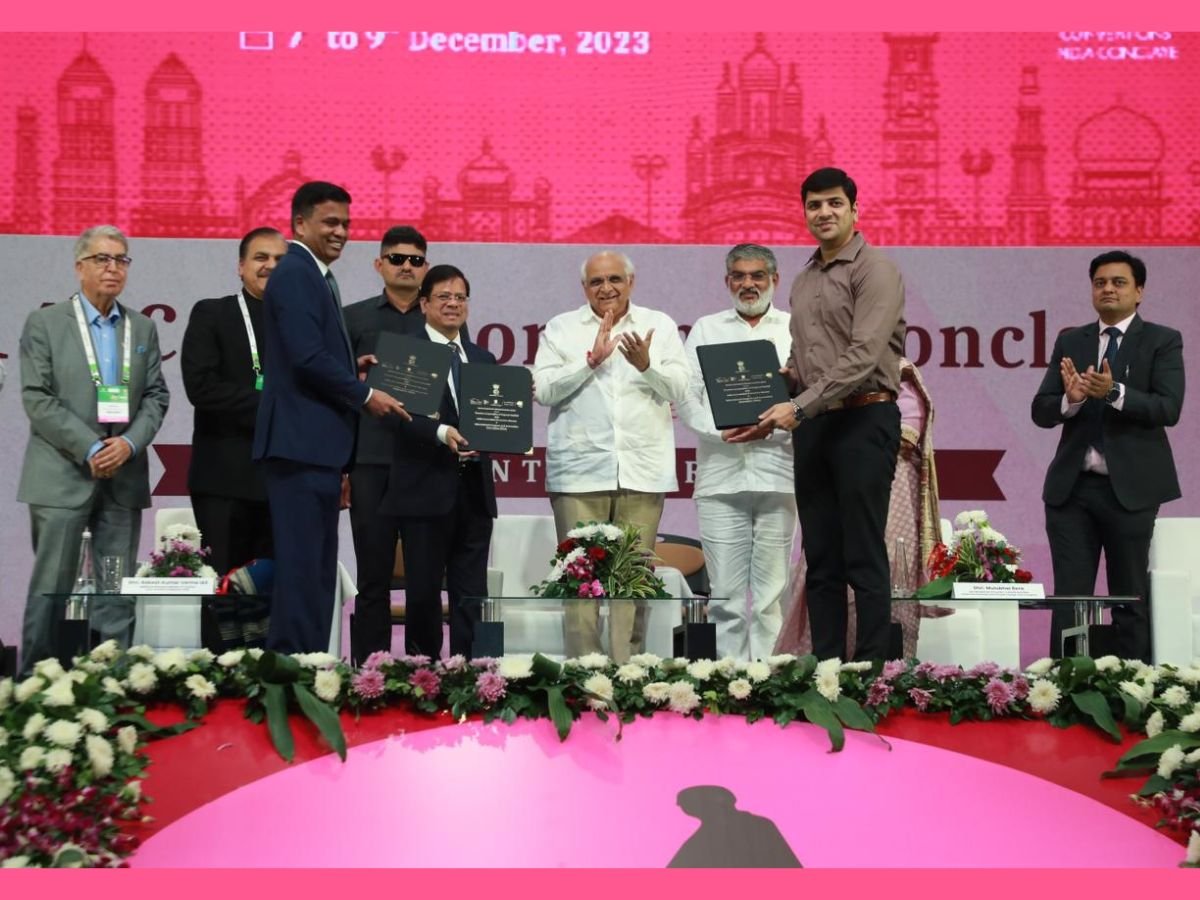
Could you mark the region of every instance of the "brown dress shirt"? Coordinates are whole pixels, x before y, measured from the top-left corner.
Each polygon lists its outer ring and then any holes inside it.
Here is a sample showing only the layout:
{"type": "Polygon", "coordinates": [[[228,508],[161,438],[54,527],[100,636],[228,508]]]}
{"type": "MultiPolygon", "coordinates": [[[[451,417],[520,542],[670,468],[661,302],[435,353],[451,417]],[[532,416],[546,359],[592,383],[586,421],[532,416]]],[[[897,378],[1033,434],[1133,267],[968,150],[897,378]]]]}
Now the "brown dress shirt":
{"type": "Polygon", "coordinates": [[[819,247],[792,285],[791,297],[792,364],[798,376],[800,388],[797,401],[810,419],[826,410],[831,404],[856,394],[888,390],[899,393],[899,359],[902,354],[905,331],[904,310],[905,290],[898,268],[882,253],[869,245],[857,231],[834,259],[824,263],[819,247]]]}

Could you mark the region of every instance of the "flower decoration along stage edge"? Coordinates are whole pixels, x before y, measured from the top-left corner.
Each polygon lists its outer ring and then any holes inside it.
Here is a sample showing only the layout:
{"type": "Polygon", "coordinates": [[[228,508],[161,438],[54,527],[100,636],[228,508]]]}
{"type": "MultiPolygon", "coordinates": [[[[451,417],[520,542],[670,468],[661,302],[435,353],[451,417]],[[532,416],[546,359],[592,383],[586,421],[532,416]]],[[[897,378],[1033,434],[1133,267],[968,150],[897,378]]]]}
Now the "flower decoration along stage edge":
{"type": "Polygon", "coordinates": [[[136,577],[209,578],[216,580],[219,575],[206,561],[211,552],[210,548],[202,546],[201,532],[193,526],[185,524],[175,524],[166,527],[160,540],[160,548],[151,552],[149,561],[141,564],[136,573],[136,577]]]}
{"type": "Polygon", "coordinates": [[[961,512],[954,520],[955,529],[950,545],[940,542],[935,545],[927,562],[930,581],[916,590],[917,599],[945,599],[951,596],[953,584],[957,582],[974,583],[1029,583],[1033,574],[1019,567],[1021,550],[1009,542],[1005,536],[993,528],[987,515],[983,510],[961,512]]]}
{"type": "Polygon", "coordinates": [[[529,587],[533,594],[549,598],[578,599],[582,598],[665,599],[669,597],[662,580],[655,572],[653,554],[642,546],[639,530],[634,525],[591,522],[577,524],[559,545],[547,576],[542,582],[529,587]]]}

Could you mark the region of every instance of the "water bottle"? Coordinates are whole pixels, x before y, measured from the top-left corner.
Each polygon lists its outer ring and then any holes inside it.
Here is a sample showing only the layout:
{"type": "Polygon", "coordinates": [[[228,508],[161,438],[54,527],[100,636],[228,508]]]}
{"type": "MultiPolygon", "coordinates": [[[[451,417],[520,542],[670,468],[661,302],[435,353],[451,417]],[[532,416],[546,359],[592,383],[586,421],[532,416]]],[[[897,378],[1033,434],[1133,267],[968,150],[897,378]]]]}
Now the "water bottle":
{"type": "Polygon", "coordinates": [[[69,620],[86,620],[88,616],[89,596],[96,593],[91,532],[86,527],[82,534],[77,574],[72,592],[66,606],[65,618],[69,620]]]}
{"type": "Polygon", "coordinates": [[[898,537],[895,542],[891,561],[892,575],[892,598],[908,598],[913,596],[915,592],[909,568],[907,547],[904,537],[898,537]]]}

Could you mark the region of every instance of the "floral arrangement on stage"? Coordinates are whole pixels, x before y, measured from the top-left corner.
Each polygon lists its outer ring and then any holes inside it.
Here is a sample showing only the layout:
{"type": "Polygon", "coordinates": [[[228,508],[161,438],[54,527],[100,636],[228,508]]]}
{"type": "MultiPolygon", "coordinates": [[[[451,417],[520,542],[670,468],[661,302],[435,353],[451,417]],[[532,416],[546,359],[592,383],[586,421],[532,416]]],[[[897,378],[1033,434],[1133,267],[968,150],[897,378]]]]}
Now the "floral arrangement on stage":
{"type": "Polygon", "coordinates": [[[1117,762],[1113,775],[1146,775],[1138,800],[1161,811],[1161,825],[1191,833],[1185,865],[1200,865],[1200,667],[1150,666],[1113,657],[1040,660],[1021,672],[986,663],[970,668],[898,660],[879,665],[780,655],[761,662],[667,659],[639,653],[620,666],[601,653],[558,662],[539,655],[467,660],[458,655],[445,660],[375,653],[356,669],[326,653],[284,655],[257,649],[214,654],[136,647],[121,653],[110,640],[76,661],[69,672],[52,659],[39,662],[33,676],[20,682],[0,679],[0,865],[116,865],[134,850],[138,839],[121,826],[141,817],[139,741],[192,728],[220,697],[245,700],[247,718],[265,724],[280,755],[293,758],[292,727],[307,720],[344,759],[347,748],[338,714],[361,714],[401,704],[422,712],[512,722],[519,718],[549,718],[564,739],[579,716],[593,714],[627,723],[643,716],[733,714],[785,724],[804,719],[827,730],[834,750],[842,748],[845,728],[873,731],[876,721],[901,708],[949,715],[952,722],[1017,717],[1042,720],[1059,727],[1086,723],[1119,742],[1121,727],[1148,735],[1117,762]],[[193,721],[167,729],[154,727],[141,714],[150,703],[182,705],[193,721]]]}
{"type": "Polygon", "coordinates": [[[1006,540],[1004,535],[993,529],[985,511],[963,511],[955,519],[955,529],[950,546],[940,542],[934,546],[927,564],[930,581],[917,590],[916,595],[919,599],[949,598],[954,582],[1029,583],[1033,574],[1018,567],[1021,551],[1006,540]]]}
{"type": "Polygon", "coordinates": [[[639,529],[629,524],[592,523],[578,523],[558,546],[549,574],[542,582],[529,588],[536,595],[554,598],[581,598],[666,599],[668,595],[661,579],[655,574],[652,554],[642,548],[639,529]]]}
{"type": "Polygon", "coordinates": [[[165,528],[160,540],[161,548],[151,552],[149,561],[141,564],[136,573],[137,577],[165,577],[180,578],[185,577],[218,578],[218,573],[205,562],[211,551],[201,545],[201,533],[195,527],[185,524],[175,524],[165,528]]]}

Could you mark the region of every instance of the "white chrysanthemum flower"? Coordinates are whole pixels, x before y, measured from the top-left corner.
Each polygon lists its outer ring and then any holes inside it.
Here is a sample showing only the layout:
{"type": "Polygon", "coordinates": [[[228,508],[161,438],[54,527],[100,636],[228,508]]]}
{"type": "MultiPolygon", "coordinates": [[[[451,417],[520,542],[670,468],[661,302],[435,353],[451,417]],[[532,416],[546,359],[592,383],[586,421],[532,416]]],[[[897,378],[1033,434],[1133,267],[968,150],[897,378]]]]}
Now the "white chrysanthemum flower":
{"type": "Polygon", "coordinates": [[[698,681],[704,681],[711,677],[716,668],[715,664],[712,660],[702,659],[691,662],[686,668],[686,671],[689,676],[698,681]]]}
{"type": "Polygon", "coordinates": [[[767,656],[766,663],[774,670],[775,670],[795,662],[797,658],[794,654],[786,653],[767,656]]]}
{"type": "Polygon", "coordinates": [[[611,706],[613,698],[613,685],[611,680],[604,674],[597,672],[587,678],[582,685],[584,690],[597,695],[600,699],[592,698],[587,699],[589,706],[594,709],[603,709],[611,706]]]}
{"type": "Polygon", "coordinates": [[[78,723],[67,720],[56,720],[46,725],[43,731],[43,735],[47,741],[60,747],[70,748],[75,746],[79,741],[83,733],[82,728],[78,723]]]}
{"type": "Polygon", "coordinates": [[[130,668],[127,678],[128,685],[135,693],[146,694],[152,691],[157,686],[158,678],[155,668],[147,663],[135,663],[130,668]]]}
{"type": "Polygon", "coordinates": [[[1193,830],[1189,837],[1186,853],[1186,862],[1195,865],[1200,864],[1200,830],[1193,830]]]}
{"type": "Polygon", "coordinates": [[[1141,685],[1133,681],[1124,681],[1119,683],[1119,689],[1144,705],[1152,699],[1153,695],[1153,688],[1141,685]]]}
{"type": "Polygon", "coordinates": [[[520,680],[531,677],[533,673],[532,666],[532,654],[516,654],[501,657],[497,662],[496,671],[508,681],[520,680]]]}
{"type": "Polygon", "coordinates": [[[1147,736],[1153,738],[1162,732],[1164,728],[1164,717],[1161,711],[1156,710],[1148,717],[1145,729],[1147,736]]]}
{"type": "Polygon", "coordinates": [[[1,726],[0,727],[0,749],[6,746],[8,742],[8,738],[9,734],[7,729],[1,726]]]}
{"type": "Polygon", "coordinates": [[[994,545],[1006,544],[1006,537],[1001,533],[988,525],[984,525],[979,528],[980,538],[985,542],[994,545]]]}
{"type": "Polygon", "coordinates": [[[1175,675],[1176,679],[1182,683],[1192,686],[1200,685],[1200,667],[1194,666],[1178,669],[1175,675]]]}
{"type": "Polygon", "coordinates": [[[42,761],[42,765],[49,773],[56,774],[71,766],[74,761],[72,751],[64,748],[55,748],[48,751],[42,761]]]}
{"type": "Polygon", "coordinates": [[[1193,712],[1181,718],[1177,729],[1186,733],[1195,733],[1200,731],[1200,712],[1193,712]]]}
{"type": "Polygon", "coordinates": [[[79,668],[74,668],[64,676],[77,684],[83,684],[89,679],[89,673],[79,668]]]}
{"type": "Polygon", "coordinates": [[[645,699],[652,703],[659,704],[666,702],[669,696],[670,684],[660,681],[649,683],[642,688],[642,694],[645,699]]]}
{"type": "Polygon", "coordinates": [[[89,761],[94,772],[97,777],[105,777],[112,773],[114,754],[111,744],[105,739],[97,735],[88,735],[85,740],[85,745],[89,761]]]}
{"type": "Polygon", "coordinates": [[[30,866],[31,858],[27,855],[16,855],[0,860],[0,868],[12,868],[10,869],[26,868],[30,866]]]}
{"type": "Polygon", "coordinates": [[[738,670],[738,661],[732,657],[727,656],[715,662],[715,669],[718,674],[723,677],[728,678],[734,675],[738,670]]]}
{"type": "Polygon", "coordinates": [[[571,661],[579,667],[590,670],[599,670],[607,668],[610,664],[611,660],[608,656],[602,653],[587,653],[571,661]]]}
{"type": "Polygon", "coordinates": [[[188,689],[192,697],[201,700],[208,700],[216,695],[216,689],[215,685],[203,676],[199,674],[194,674],[187,677],[184,684],[188,689]]]}
{"type": "Polygon", "coordinates": [[[869,671],[872,666],[872,662],[863,660],[864,661],[854,661],[843,663],[840,667],[840,671],[845,672],[860,672],[869,671]]]}
{"type": "Polygon", "coordinates": [[[1183,763],[1185,755],[1181,745],[1176,744],[1166,750],[1160,755],[1157,769],[1157,773],[1161,778],[1169,779],[1180,766],[1183,763]]]}
{"type": "Polygon", "coordinates": [[[616,679],[624,684],[631,684],[645,680],[648,676],[648,670],[641,665],[631,662],[617,668],[615,675],[616,679]]]}
{"type": "Polygon", "coordinates": [[[291,654],[303,668],[318,669],[327,668],[337,664],[338,658],[327,652],[312,652],[310,653],[295,653],[291,654]]]}
{"type": "Polygon", "coordinates": [[[107,716],[99,710],[91,708],[85,708],[78,711],[76,718],[85,728],[93,733],[98,734],[104,733],[108,729],[109,725],[107,716]]]}
{"type": "Polygon", "coordinates": [[[89,654],[89,658],[94,661],[102,663],[109,663],[115,661],[120,655],[120,650],[115,639],[110,639],[105,641],[93,648],[89,654]]]}
{"type": "Polygon", "coordinates": [[[731,681],[728,686],[728,692],[734,699],[743,700],[750,696],[752,689],[752,685],[747,679],[739,678],[731,681]]]}
{"type": "Polygon", "coordinates": [[[43,761],[45,757],[45,749],[38,745],[32,745],[23,749],[18,760],[18,768],[23,771],[27,771],[37,768],[43,761]]]}
{"type": "Polygon", "coordinates": [[[22,732],[23,737],[25,741],[33,741],[42,731],[48,722],[47,716],[40,712],[36,712],[27,719],[22,732]]]}
{"type": "Polygon", "coordinates": [[[215,654],[206,648],[199,648],[191,651],[188,655],[188,661],[192,663],[196,663],[200,665],[210,665],[215,659],[215,654]]]}
{"type": "Polygon", "coordinates": [[[214,581],[218,580],[219,575],[215,569],[206,564],[202,564],[198,569],[196,573],[197,577],[211,579],[214,581]]]}
{"type": "Polygon", "coordinates": [[[1120,658],[1114,655],[1106,655],[1094,660],[1097,671],[1103,672],[1117,670],[1122,667],[1122,662],[1120,658]]]}
{"type": "Polygon", "coordinates": [[[153,576],[153,566],[148,562],[141,562],[138,566],[135,572],[135,577],[142,578],[153,576]]]}
{"type": "Polygon", "coordinates": [[[195,526],[185,523],[177,523],[164,527],[162,534],[162,539],[164,543],[168,543],[173,540],[185,541],[198,547],[201,540],[201,533],[195,526]]]}
{"type": "Polygon", "coordinates": [[[108,664],[91,660],[85,657],[76,658],[72,677],[78,670],[89,674],[98,674],[108,670],[108,664]]]}
{"type": "Polygon", "coordinates": [[[141,780],[130,780],[121,790],[121,796],[126,799],[135,802],[141,799],[141,780]]]}
{"type": "Polygon", "coordinates": [[[690,682],[684,681],[672,682],[668,689],[668,708],[675,712],[686,715],[692,712],[699,706],[701,701],[690,682]]]}
{"type": "Polygon", "coordinates": [[[13,697],[18,704],[26,701],[31,697],[43,690],[47,683],[38,676],[31,676],[15,686],[13,693],[13,697]]]}
{"type": "Polygon", "coordinates": [[[38,661],[34,666],[33,672],[49,682],[52,682],[64,675],[65,671],[62,666],[56,658],[50,657],[38,661]]]}
{"type": "Polygon", "coordinates": [[[818,662],[814,674],[817,675],[831,673],[835,675],[840,672],[842,661],[837,657],[822,660],[818,662]]]}
{"type": "Polygon", "coordinates": [[[232,650],[221,654],[216,659],[217,664],[224,668],[231,668],[235,667],[241,662],[244,657],[246,652],[243,650],[232,650]]]}
{"type": "Polygon", "coordinates": [[[662,658],[652,653],[642,653],[633,655],[629,658],[629,662],[636,665],[651,669],[661,664],[662,658]]]}
{"type": "Polygon", "coordinates": [[[334,669],[321,669],[316,672],[314,680],[314,691],[319,698],[329,703],[335,702],[341,690],[342,680],[340,674],[334,669]]]}
{"type": "Polygon", "coordinates": [[[1184,759],[1184,762],[1191,764],[1200,763],[1200,746],[1187,754],[1184,759]]]}
{"type": "Polygon", "coordinates": [[[1169,708],[1176,709],[1184,706],[1190,703],[1190,694],[1186,687],[1179,685],[1172,685],[1164,690],[1160,696],[1161,701],[1166,704],[1169,708]]]}
{"type": "Polygon", "coordinates": [[[840,683],[837,674],[832,672],[819,672],[814,675],[815,686],[818,692],[824,697],[831,702],[835,702],[840,695],[840,683]]]}
{"type": "Polygon", "coordinates": [[[118,729],[116,737],[118,747],[121,752],[128,755],[132,754],[136,751],[137,741],[137,732],[135,727],[131,725],[127,725],[118,729]]]}
{"type": "Polygon", "coordinates": [[[153,664],[159,671],[168,674],[178,673],[186,670],[188,665],[187,654],[179,647],[158,652],[153,658],[153,664]]]}
{"type": "Polygon", "coordinates": [[[141,644],[130,648],[126,651],[126,655],[140,659],[147,662],[154,659],[156,652],[153,648],[146,644],[141,644]]]}
{"type": "Polygon", "coordinates": [[[1048,657],[1044,657],[1037,660],[1026,667],[1026,673],[1037,677],[1043,676],[1049,673],[1057,665],[1056,660],[1048,657]]]}
{"type": "Polygon", "coordinates": [[[761,683],[769,679],[771,672],[771,668],[767,663],[760,661],[755,661],[748,664],[745,670],[745,675],[753,683],[761,683]]]}
{"type": "Polygon", "coordinates": [[[116,696],[125,697],[125,691],[120,682],[113,677],[107,676],[102,681],[102,689],[107,693],[116,696]]]}
{"type": "Polygon", "coordinates": [[[1132,679],[1143,683],[1147,685],[1153,685],[1157,683],[1163,673],[1156,668],[1137,661],[1135,664],[1135,669],[1132,675],[1132,679]]]}
{"type": "Polygon", "coordinates": [[[967,510],[959,513],[954,520],[954,525],[956,529],[966,529],[976,526],[986,526],[989,522],[988,516],[984,510],[967,510]]]}
{"type": "Polygon", "coordinates": [[[6,766],[0,764],[0,805],[3,805],[14,792],[17,781],[16,777],[12,771],[6,766]]]}
{"type": "Polygon", "coordinates": [[[13,696],[14,685],[12,678],[0,678],[0,711],[3,711],[10,703],[13,696]]]}
{"type": "Polygon", "coordinates": [[[675,657],[663,661],[662,666],[665,671],[673,671],[675,672],[685,670],[691,661],[685,657],[675,657]]]}
{"type": "Polygon", "coordinates": [[[576,547],[567,553],[560,561],[561,566],[565,568],[586,555],[586,549],[582,547],[576,547]]]}
{"type": "Polygon", "coordinates": [[[262,657],[265,651],[261,648],[253,647],[255,648],[248,648],[246,652],[253,660],[257,661],[262,657]]]}

